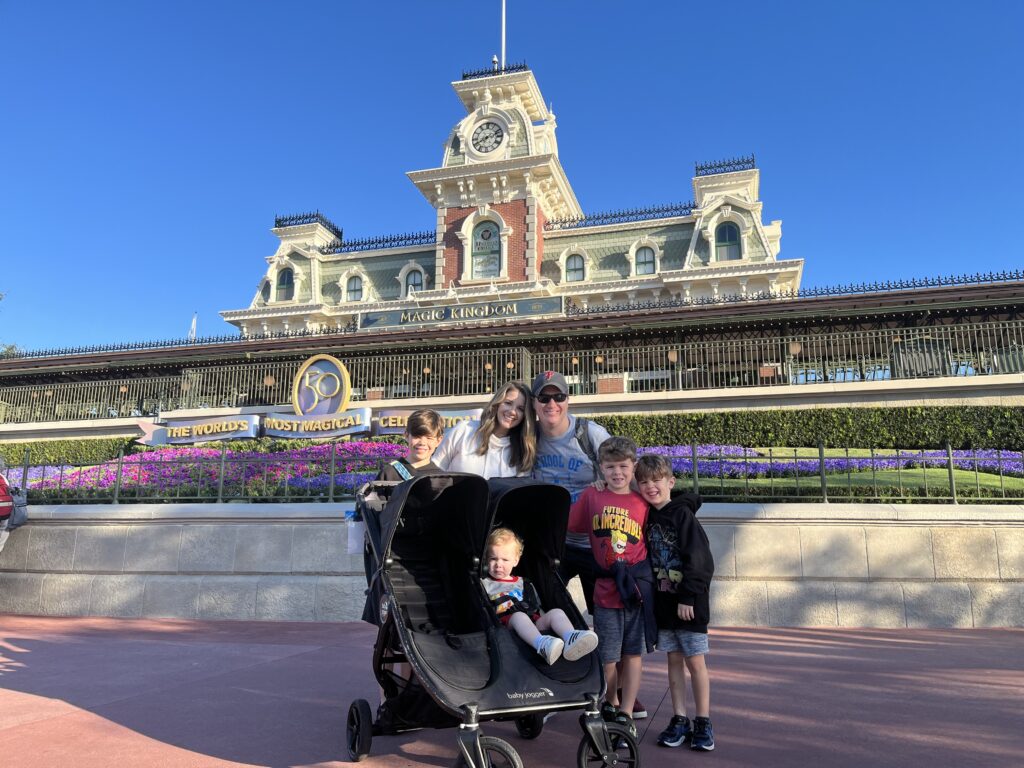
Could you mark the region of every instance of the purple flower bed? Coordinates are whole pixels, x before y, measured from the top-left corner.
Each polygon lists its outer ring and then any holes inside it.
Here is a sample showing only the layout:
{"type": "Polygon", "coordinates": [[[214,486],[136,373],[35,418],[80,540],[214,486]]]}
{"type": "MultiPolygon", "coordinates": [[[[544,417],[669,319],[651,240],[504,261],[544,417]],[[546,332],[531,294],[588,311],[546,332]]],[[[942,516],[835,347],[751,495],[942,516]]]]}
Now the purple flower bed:
{"type": "MultiPolygon", "coordinates": [[[[697,450],[697,469],[700,476],[730,479],[818,475],[821,469],[818,458],[785,457],[785,450],[768,455],[749,448],[727,445],[698,445],[697,450]]],[[[945,468],[947,464],[946,452],[941,450],[923,451],[900,450],[892,454],[877,455],[873,457],[827,457],[824,462],[825,474],[911,469],[923,467],[945,468]]],[[[958,469],[1019,477],[1024,477],[1024,453],[1011,451],[977,450],[979,451],[953,451],[954,465],[958,469]]],[[[639,450],[639,454],[659,454],[668,458],[677,476],[693,476],[692,450],[690,446],[676,445],[644,448],[639,450]]]]}
{"type": "MultiPolygon", "coordinates": [[[[127,493],[144,490],[174,496],[183,489],[216,489],[221,481],[221,466],[223,458],[223,482],[227,495],[278,495],[282,486],[308,492],[328,489],[330,481],[331,447],[328,443],[268,454],[252,451],[228,451],[206,448],[171,448],[125,456],[121,465],[121,489],[127,493]]],[[[405,455],[404,446],[387,443],[351,442],[338,444],[334,458],[335,488],[340,493],[350,492],[375,474],[380,464],[405,455]]],[[[112,488],[117,482],[117,460],[81,469],[49,466],[30,468],[29,488],[42,490],[91,490],[112,488]]],[[[20,477],[16,468],[12,473],[20,477]]]]}
{"type": "MultiPolygon", "coordinates": [[[[221,491],[226,498],[261,497],[325,496],[330,490],[331,444],[320,444],[272,453],[227,450],[224,454],[218,448],[169,448],[126,456],[121,465],[120,490],[125,499],[155,497],[163,498],[216,496],[221,491]]],[[[697,445],[697,471],[702,478],[740,479],[774,477],[817,476],[820,471],[818,458],[795,458],[784,449],[770,455],[737,445],[697,445]]],[[[64,494],[109,496],[117,482],[117,460],[81,469],[68,466],[37,466],[28,468],[28,488],[39,491],[58,491],[64,494]]],[[[334,489],[338,495],[349,495],[374,476],[381,464],[404,455],[405,447],[396,444],[358,441],[337,444],[334,459],[334,489]]],[[[946,451],[902,451],[874,457],[826,457],[825,474],[947,467],[946,451]]],[[[976,451],[954,451],[954,464],[958,469],[1024,478],[1024,456],[1021,452],[980,450],[976,451]]],[[[640,453],[667,456],[677,477],[691,477],[693,472],[692,449],[687,444],[641,448],[640,453]]],[[[22,468],[10,467],[5,474],[17,485],[21,482],[22,468]]]]}

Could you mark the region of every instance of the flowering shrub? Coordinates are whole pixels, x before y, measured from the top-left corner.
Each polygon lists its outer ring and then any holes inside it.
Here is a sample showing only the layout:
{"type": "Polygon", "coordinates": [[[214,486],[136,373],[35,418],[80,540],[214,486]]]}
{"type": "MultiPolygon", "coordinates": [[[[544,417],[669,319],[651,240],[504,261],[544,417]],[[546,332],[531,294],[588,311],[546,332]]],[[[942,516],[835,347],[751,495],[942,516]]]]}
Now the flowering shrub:
{"type": "MultiPolygon", "coordinates": [[[[171,497],[216,496],[222,483],[224,497],[326,495],[330,485],[332,453],[331,444],[317,444],[269,454],[252,451],[237,451],[206,448],[168,448],[123,457],[120,467],[120,490],[126,497],[156,495],[171,497]]],[[[382,464],[405,454],[403,446],[387,443],[354,441],[337,444],[334,450],[334,490],[340,495],[351,495],[358,486],[374,476],[382,464]]],[[[45,466],[30,468],[29,487],[36,490],[92,491],[111,488],[117,483],[118,461],[109,461],[90,467],[45,466]]]]}
{"type": "MultiPolygon", "coordinates": [[[[356,441],[344,443],[305,445],[269,453],[242,449],[247,444],[235,443],[236,448],[166,448],[125,456],[119,466],[116,460],[81,468],[61,464],[29,467],[27,488],[49,500],[110,499],[116,486],[121,500],[226,499],[236,498],[265,499],[324,498],[330,496],[333,452],[333,485],[335,497],[352,496],[361,485],[374,477],[382,464],[404,455],[404,447],[393,443],[356,441]]],[[[697,445],[697,474],[701,480],[741,480],[799,478],[819,475],[822,469],[817,456],[801,457],[786,449],[761,451],[736,445],[697,445]]],[[[868,457],[826,456],[823,472],[833,480],[860,473],[947,467],[945,450],[899,450],[868,457]]],[[[1024,477],[1024,454],[1011,451],[953,451],[955,469],[1006,477],[1024,477]]],[[[693,478],[693,449],[687,445],[663,445],[639,449],[640,454],[660,454],[669,459],[677,478],[693,478]]],[[[798,484],[797,489],[776,489],[784,495],[814,494],[814,482],[798,484]]],[[[771,496],[777,490],[751,487],[743,491],[748,496],[771,496]]],[[[16,485],[21,483],[22,469],[14,466],[5,473],[16,485]]],[[[922,495],[920,491],[901,487],[898,496],[922,495]]],[[[869,489],[851,490],[851,494],[868,495],[869,489]]],[[[957,491],[968,495],[973,492],[966,487],[957,491]]]]}

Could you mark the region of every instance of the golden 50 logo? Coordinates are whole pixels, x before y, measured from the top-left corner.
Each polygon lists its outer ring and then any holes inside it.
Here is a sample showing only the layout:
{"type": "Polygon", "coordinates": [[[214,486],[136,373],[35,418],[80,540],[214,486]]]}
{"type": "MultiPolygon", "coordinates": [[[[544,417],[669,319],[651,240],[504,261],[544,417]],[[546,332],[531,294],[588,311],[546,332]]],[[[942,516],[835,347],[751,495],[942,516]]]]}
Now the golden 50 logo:
{"type": "Polygon", "coordinates": [[[341,412],[347,408],[351,394],[351,384],[349,372],[343,364],[332,356],[320,354],[310,358],[302,364],[293,382],[292,395],[292,403],[295,413],[300,416],[313,415],[328,415],[341,412]]]}

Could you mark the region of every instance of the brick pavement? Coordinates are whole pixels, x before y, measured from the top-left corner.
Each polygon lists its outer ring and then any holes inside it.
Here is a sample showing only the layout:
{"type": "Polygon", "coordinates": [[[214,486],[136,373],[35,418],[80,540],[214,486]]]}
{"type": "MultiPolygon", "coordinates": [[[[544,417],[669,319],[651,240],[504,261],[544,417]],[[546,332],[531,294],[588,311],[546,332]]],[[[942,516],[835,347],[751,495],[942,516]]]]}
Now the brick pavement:
{"type": "MultiPolygon", "coordinates": [[[[375,696],[368,660],[374,631],[361,624],[275,623],[0,616],[0,764],[6,768],[38,768],[42,766],[200,768],[219,766],[344,766],[344,715],[352,698],[375,696]]],[[[641,694],[652,716],[641,724],[644,766],[830,766],[835,768],[873,766],[1015,766],[1024,763],[1024,630],[739,629],[713,630],[711,657],[713,719],[718,747],[712,755],[657,748],[654,738],[670,715],[663,656],[648,658],[641,694]]],[[[449,766],[455,751],[453,731],[427,731],[375,740],[366,766],[449,766]]],[[[573,766],[580,733],[574,714],[552,718],[537,741],[519,740],[510,724],[487,724],[484,731],[511,740],[531,768],[573,766]]]]}

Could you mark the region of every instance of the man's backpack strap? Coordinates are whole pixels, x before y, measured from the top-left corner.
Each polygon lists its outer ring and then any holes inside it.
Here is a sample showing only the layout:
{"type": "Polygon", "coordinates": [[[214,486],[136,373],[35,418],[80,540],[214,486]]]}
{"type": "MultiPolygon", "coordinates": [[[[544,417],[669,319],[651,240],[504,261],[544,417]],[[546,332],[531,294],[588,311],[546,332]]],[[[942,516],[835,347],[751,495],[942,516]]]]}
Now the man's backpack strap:
{"type": "Polygon", "coordinates": [[[595,447],[591,438],[589,431],[590,420],[582,417],[576,417],[575,430],[574,436],[580,447],[590,460],[592,465],[593,474],[595,479],[599,476],[599,464],[595,447]]]}
{"type": "Polygon", "coordinates": [[[414,476],[401,461],[395,460],[389,463],[400,476],[404,480],[408,480],[414,476]]]}

